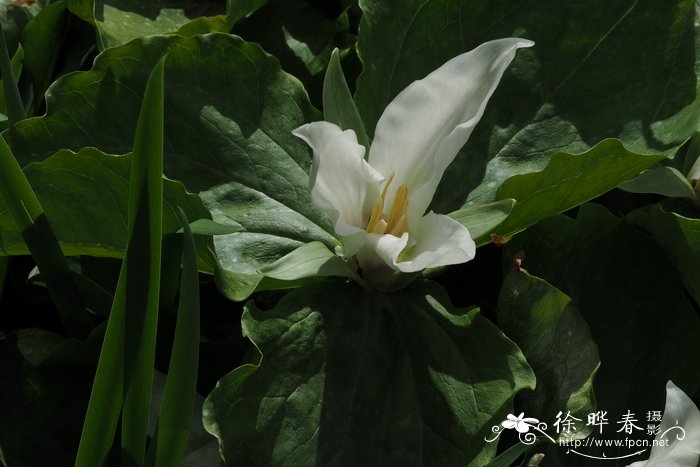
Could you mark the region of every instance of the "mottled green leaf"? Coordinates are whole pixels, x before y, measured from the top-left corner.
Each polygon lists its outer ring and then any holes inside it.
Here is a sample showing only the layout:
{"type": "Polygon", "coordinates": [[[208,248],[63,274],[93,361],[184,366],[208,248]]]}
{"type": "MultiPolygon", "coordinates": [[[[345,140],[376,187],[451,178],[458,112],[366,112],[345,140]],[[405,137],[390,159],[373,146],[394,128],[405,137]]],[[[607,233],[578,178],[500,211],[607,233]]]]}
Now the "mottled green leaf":
{"type": "Polygon", "coordinates": [[[199,1],[189,0],[174,2],[145,2],[137,0],[67,0],[69,8],[80,17],[96,26],[98,43],[100,50],[118,46],[139,37],[176,32],[185,26],[184,33],[191,29],[198,33],[228,30],[225,17],[217,18],[210,18],[202,23],[202,17],[214,17],[222,15],[225,11],[224,1],[208,0],[199,1]],[[192,20],[195,24],[186,26],[192,20]]]}
{"type": "Polygon", "coordinates": [[[593,378],[600,364],[597,347],[591,336],[589,327],[572,304],[569,297],[545,281],[529,274],[517,266],[506,276],[499,295],[498,312],[498,326],[520,347],[536,375],[537,385],[534,391],[525,391],[519,395],[518,409],[529,416],[548,421],[554,420],[559,411],[569,412],[582,422],[575,422],[575,428],[567,434],[567,438],[582,438],[591,433],[591,428],[585,426],[587,414],[595,412],[596,404],[593,388],[593,378]]]}
{"type": "Polygon", "coordinates": [[[283,281],[294,281],[307,278],[333,276],[350,278],[360,282],[362,281],[347,262],[336,255],[320,242],[311,242],[302,246],[271,264],[261,268],[260,272],[266,277],[283,281]]]}
{"type": "Polygon", "coordinates": [[[503,199],[499,201],[482,205],[469,205],[448,215],[453,218],[468,228],[470,234],[475,240],[478,247],[491,241],[489,234],[501,224],[508,217],[517,201],[513,199],[503,199]]]}
{"type": "Polygon", "coordinates": [[[357,85],[356,102],[370,136],[383,109],[408,83],[421,78],[451,58],[491,39],[517,36],[535,41],[534,47],[519,52],[496,91],[472,137],[444,177],[433,203],[436,212],[450,212],[468,201],[482,204],[493,200],[501,182],[515,175],[538,171],[545,167],[554,152],[580,153],[588,150],[604,138],[618,138],[633,153],[656,153],[672,151],[696,132],[698,119],[695,31],[695,2],[687,0],[674,0],[662,3],[652,0],[564,2],[535,0],[478,2],[471,0],[359,0],[364,13],[359,29],[358,50],[364,66],[357,85]]]}
{"type": "MultiPolygon", "coordinates": [[[[593,383],[599,410],[605,410],[610,423],[603,433],[611,438],[622,436],[613,427],[615,421],[628,410],[639,415],[654,410],[663,410],[663,388],[670,378],[688,393],[694,393],[700,385],[700,339],[700,318],[687,297],[675,267],[667,255],[650,236],[596,205],[587,204],[581,207],[575,220],[561,215],[546,219],[515,237],[506,247],[511,256],[519,251],[525,255],[523,266],[531,273],[543,278],[569,296],[590,328],[592,337],[597,346],[602,364],[593,383]]],[[[597,465],[594,460],[564,455],[564,451],[555,451],[551,455],[562,455],[565,466],[597,465]]],[[[586,454],[601,456],[603,452],[609,457],[631,453],[626,449],[590,448],[586,454]]]]}
{"type": "Polygon", "coordinates": [[[545,168],[540,172],[515,176],[506,180],[499,189],[496,195],[497,199],[514,198],[517,202],[508,218],[496,229],[499,234],[504,236],[513,234],[535,223],[541,219],[570,209],[594,198],[616,187],[619,183],[632,177],[662,159],[662,155],[642,155],[633,153],[625,149],[618,140],[604,140],[585,153],[575,155],[562,152],[554,154],[545,168]]]}
{"type": "MultiPolygon", "coordinates": [[[[45,161],[30,165],[25,170],[28,179],[33,186],[65,254],[122,257],[126,242],[126,224],[130,162],[131,156],[116,157],[107,155],[95,149],[88,148],[76,153],[66,150],[59,152],[45,161]]],[[[196,196],[187,193],[180,182],[164,180],[164,232],[174,232],[180,227],[176,206],[181,205],[191,219],[210,217],[209,213],[196,196]]],[[[23,255],[29,252],[4,202],[0,197],[0,253],[4,255],[23,255]]],[[[213,272],[214,265],[206,247],[207,240],[199,238],[199,256],[200,268],[205,271],[213,272]]]]}
{"type": "Polygon", "coordinates": [[[695,193],[687,178],[679,171],[672,167],[662,166],[660,167],[651,169],[634,178],[620,184],[618,188],[633,193],[651,193],[658,194],[669,197],[677,197],[686,198],[694,200],[696,197],[695,193]]]}
{"type": "Polygon", "coordinates": [[[533,376],[518,348],[476,310],[454,310],[442,289],[430,282],[420,282],[395,294],[367,293],[355,285],[333,281],[297,289],[281,301],[275,309],[263,311],[249,304],[243,316],[243,330],[263,354],[260,365],[244,365],[222,379],[205,403],[204,414],[207,429],[219,437],[226,465],[322,465],[326,466],[383,465],[423,466],[482,465],[494,456],[496,443],[487,443],[483,440],[511,409],[512,398],[519,389],[534,386],[533,376]]]}
{"type": "Polygon", "coordinates": [[[41,160],[60,148],[79,149],[90,145],[113,154],[129,153],[147,70],[165,53],[170,53],[165,72],[169,85],[166,90],[165,109],[170,118],[165,123],[165,173],[169,177],[183,182],[189,191],[198,192],[218,223],[244,226],[245,232],[215,237],[214,242],[220,264],[219,280],[226,294],[239,300],[247,297],[258,285],[262,277],[256,270],[310,241],[320,240],[332,250],[336,244],[330,221],[311,204],[307,171],[311,161],[307,146],[291,134],[292,130],[318,116],[298,80],[281,71],[279,63],[257,46],[223,33],[188,38],[175,36],[155,36],[107,50],[98,57],[92,70],[63,77],[53,85],[48,101],[48,114],[44,117],[25,120],[12,133],[12,144],[23,161],[41,160]]]}

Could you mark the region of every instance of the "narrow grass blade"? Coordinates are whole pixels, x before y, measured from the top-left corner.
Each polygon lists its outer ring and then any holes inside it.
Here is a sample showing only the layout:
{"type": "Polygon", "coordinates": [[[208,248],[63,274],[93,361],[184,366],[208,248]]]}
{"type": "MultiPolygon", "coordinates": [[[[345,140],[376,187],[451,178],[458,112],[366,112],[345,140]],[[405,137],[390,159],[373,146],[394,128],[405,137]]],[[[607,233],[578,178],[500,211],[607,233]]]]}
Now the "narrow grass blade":
{"type": "Polygon", "coordinates": [[[62,323],[70,336],[82,338],[86,337],[92,327],[90,319],[82,305],[82,299],[74,280],[67,261],[39,202],[25,175],[4,139],[0,135],[0,194],[3,198],[33,257],[46,282],[51,297],[59,313],[62,323]]]}
{"type": "Polygon", "coordinates": [[[194,239],[185,213],[180,210],[183,228],[183,255],[182,260],[183,268],[181,280],[179,309],[172,352],[159,419],[154,440],[149,449],[149,467],[164,467],[179,466],[183,457],[191,424],[196,392],[200,330],[199,285],[194,239]]]}
{"type": "Polygon", "coordinates": [[[13,72],[12,66],[3,31],[2,25],[0,22],[0,70],[2,77],[8,120],[11,125],[25,118],[25,112],[17,84],[16,77],[13,72]]]}
{"type": "Polygon", "coordinates": [[[127,245],[97,370],[81,438],[75,467],[91,467],[104,465],[112,445],[121,409],[122,415],[121,445],[122,466],[143,466],[152,380],[159,292],[162,230],[162,152],[163,130],[163,88],[164,58],[153,69],[147,85],[137,126],[131,170],[127,245]]]}
{"type": "Polygon", "coordinates": [[[162,237],[163,174],[164,56],[153,69],[146,88],[137,125],[132,162],[129,213],[129,222],[133,226],[125,260],[135,266],[128,270],[126,312],[124,404],[122,414],[122,466],[142,466],[144,461],[155,355],[158,310],[159,304],[162,237]]]}

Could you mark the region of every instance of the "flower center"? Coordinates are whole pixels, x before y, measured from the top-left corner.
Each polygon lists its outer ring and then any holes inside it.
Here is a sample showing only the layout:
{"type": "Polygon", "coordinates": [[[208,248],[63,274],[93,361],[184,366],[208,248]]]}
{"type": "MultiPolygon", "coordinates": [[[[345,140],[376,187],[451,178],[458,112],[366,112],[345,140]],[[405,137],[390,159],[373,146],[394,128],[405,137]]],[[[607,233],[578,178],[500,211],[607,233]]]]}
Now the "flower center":
{"type": "Polygon", "coordinates": [[[389,186],[393,180],[394,175],[392,174],[387,181],[382,192],[380,197],[374,207],[366,229],[368,233],[388,234],[399,237],[408,230],[406,214],[408,203],[408,187],[404,185],[399,186],[395,193],[394,200],[391,210],[388,216],[384,216],[384,209],[385,201],[389,186]]]}

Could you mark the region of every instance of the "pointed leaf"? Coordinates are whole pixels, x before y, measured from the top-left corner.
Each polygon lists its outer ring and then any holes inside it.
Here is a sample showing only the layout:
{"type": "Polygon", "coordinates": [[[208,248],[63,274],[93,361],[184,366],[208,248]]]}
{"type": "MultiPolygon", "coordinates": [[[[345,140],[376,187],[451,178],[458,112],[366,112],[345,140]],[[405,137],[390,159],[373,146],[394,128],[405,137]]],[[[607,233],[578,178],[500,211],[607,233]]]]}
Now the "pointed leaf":
{"type": "Polygon", "coordinates": [[[144,96],[144,104],[138,120],[130,178],[127,246],[93,386],[75,467],[103,465],[111,448],[120,413],[122,409],[122,457],[138,465],[143,465],[153,372],[159,291],[162,231],[162,198],[163,90],[164,58],[153,68],[144,96]]]}
{"type": "Polygon", "coordinates": [[[181,220],[184,231],[183,264],[177,322],[170,363],[157,427],[154,439],[149,449],[152,456],[148,465],[159,467],[166,467],[180,465],[186,446],[192,419],[193,407],[195,402],[198,364],[200,330],[199,303],[199,282],[193,236],[186,215],[181,210],[181,220]]]}
{"type": "Polygon", "coordinates": [[[658,194],[669,197],[680,197],[694,200],[696,196],[693,188],[683,174],[673,167],[662,166],[648,170],[636,177],[620,184],[618,188],[633,193],[651,193],[658,194]]]}
{"type": "Polygon", "coordinates": [[[492,240],[489,234],[507,218],[516,203],[515,199],[504,199],[499,201],[482,205],[469,205],[448,215],[466,227],[478,246],[484,245],[492,240]]]}
{"type": "Polygon", "coordinates": [[[323,84],[323,104],[324,120],[335,124],[344,130],[350,129],[354,131],[358,141],[368,152],[370,143],[361,118],[358,112],[344,76],[340,60],[340,54],[337,48],[333,50],[326,72],[323,84]]]}
{"type": "Polygon", "coordinates": [[[540,172],[515,176],[505,181],[496,194],[498,199],[513,198],[518,201],[508,218],[496,229],[498,234],[504,236],[511,235],[551,215],[563,212],[598,196],[612,189],[622,182],[634,176],[665,157],[661,155],[643,155],[630,152],[617,140],[604,140],[585,153],[576,155],[562,152],[553,155],[548,165],[540,172]]]}

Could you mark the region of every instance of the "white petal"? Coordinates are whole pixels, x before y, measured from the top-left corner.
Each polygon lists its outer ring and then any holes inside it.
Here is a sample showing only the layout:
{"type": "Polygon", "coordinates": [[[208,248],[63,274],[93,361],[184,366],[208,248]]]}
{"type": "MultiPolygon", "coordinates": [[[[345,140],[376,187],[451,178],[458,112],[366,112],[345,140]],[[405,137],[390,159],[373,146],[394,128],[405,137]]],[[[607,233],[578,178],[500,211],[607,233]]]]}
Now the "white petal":
{"type": "Polygon", "coordinates": [[[340,235],[350,235],[365,227],[371,206],[375,202],[380,188],[379,183],[384,178],[364,160],[364,147],[358,143],[355,133],[351,130],[342,131],[338,126],[327,122],[314,122],[300,127],[293,131],[294,135],[304,140],[313,150],[313,165],[310,175],[311,195],[313,203],[328,214],[334,222],[336,232],[340,235]]]}
{"type": "Polygon", "coordinates": [[[533,46],[531,41],[515,38],[507,38],[484,43],[475,49],[452,59],[423,79],[414,82],[401,92],[387,107],[377,124],[374,140],[370,148],[369,163],[384,175],[396,174],[386,205],[390,207],[393,201],[393,193],[402,183],[409,187],[409,222],[415,221],[424,214],[445,169],[454,159],[457,153],[465,143],[484,112],[485,106],[518,48],[533,46]]]}
{"type": "Polygon", "coordinates": [[[418,229],[411,234],[416,243],[410,250],[408,257],[399,262],[395,260],[394,267],[403,272],[416,272],[426,268],[463,263],[474,258],[476,251],[476,246],[466,227],[448,216],[435,214],[431,211],[422,218],[418,229]]]}
{"type": "Polygon", "coordinates": [[[517,422],[515,427],[518,432],[521,433],[525,433],[529,432],[529,428],[530,428],[528,424],[522,422],[522,421],[518,421],[520,422],[517,422]]]}
{"type": "Polygon", "coordinates": [[[401,238],[386,234],[376,234],[368,233],[365,238],[365,245],[357,254],[358,261],[363,271],[363,275],[371,276],[375,269],[380,271],[384,269],[388,266],[392,269],[397,269],[395,265],[397,259],[400,253],[404,250],[408,243],[409,239],[408,233],[404,233],[401,238]]]}
{"type": "Polygon", "coordinates": [[[666,387],[666,404],[658,435],[656,436],[656,440],[664,439],[669,441],[669,446],[653,446],[649,460],[632,463],[629,467],[662,467],[666,466],[683,467],[696,467],[700,458],[700,411],[685,393],[669,381],[666,387]],[[679,430],[676,426],[681,427],[683,431],[679,430]]]}
{"type": "Polygon", "coordinates": [[[507,429],[512,429],[516,427],[516,424],[517,422],[509,420],[507,420],[502,422],[502,426],[507,429]]]}

